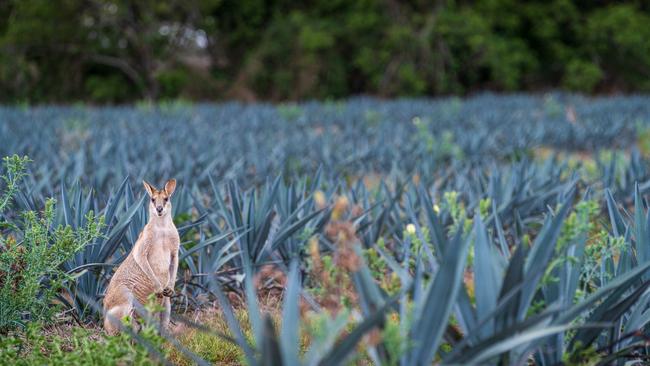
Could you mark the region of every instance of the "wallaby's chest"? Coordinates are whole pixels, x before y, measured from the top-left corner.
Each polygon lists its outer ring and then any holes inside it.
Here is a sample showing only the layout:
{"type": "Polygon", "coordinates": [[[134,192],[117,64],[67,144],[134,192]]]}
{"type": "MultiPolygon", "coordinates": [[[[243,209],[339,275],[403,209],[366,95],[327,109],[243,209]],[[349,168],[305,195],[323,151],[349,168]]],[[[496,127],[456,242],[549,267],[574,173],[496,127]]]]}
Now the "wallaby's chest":
{"type": "Polygon", "coordinates": [[[175,227],[170,228],[158,228],[150,231],[150,239],[153,246],[156,249],[170,253],[173,251],[177,251],[179,246],[179,238],[178,233],[175,227]]]}
{"type": "Polygon", "coordinates": [[[174,226],[170,228],[157,228],[149,231],[149,242],[151,246],[148,252],[148,260],[155,274],[164,277],[168,275],[172,261],[172,254],[178,253],[179,241],[178,233],[174,226]]]}

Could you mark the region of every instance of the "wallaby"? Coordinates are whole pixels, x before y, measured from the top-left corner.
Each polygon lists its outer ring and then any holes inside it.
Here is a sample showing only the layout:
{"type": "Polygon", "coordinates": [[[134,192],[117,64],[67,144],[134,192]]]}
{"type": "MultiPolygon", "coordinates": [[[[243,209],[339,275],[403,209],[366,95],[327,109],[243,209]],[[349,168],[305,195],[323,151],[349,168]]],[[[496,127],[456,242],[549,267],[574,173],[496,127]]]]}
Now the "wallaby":
{"type": "Polygon", "coordinates": [[[161,314],[161,323],[164,328],[168,328],[171,308],[170,298],[174,293],[174,287],[178,266],[178,257],[180,238],[172,219],[172,208],[170,199],[176,187],[175,179],[169,179],[162,190],[158,190],[147,182],[142,181],[150,199],[149,208],[149,220],[128,256],[120,265],[111,279],[103,302],[104,308],[104,327],[108,334],[113,335],[119,332],[119,323],[126,315],[134,317],[135,301],[145,304],[151,294],[155,294],[163,306],[165,311],[161,314]]]}

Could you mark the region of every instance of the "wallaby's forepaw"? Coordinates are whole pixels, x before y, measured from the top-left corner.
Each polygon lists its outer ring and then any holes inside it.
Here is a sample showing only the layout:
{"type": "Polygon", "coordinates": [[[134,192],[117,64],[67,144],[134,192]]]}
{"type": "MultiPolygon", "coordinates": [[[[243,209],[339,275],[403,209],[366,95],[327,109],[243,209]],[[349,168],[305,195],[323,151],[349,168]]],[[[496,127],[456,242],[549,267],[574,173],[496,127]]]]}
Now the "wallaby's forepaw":
{"type": "Polygon", "coordinates": [[[173,289],[169,287],[167,287],[163,289],[162,294],[163,296],[170,297],[174,296],[175,293],[173,289]]]}

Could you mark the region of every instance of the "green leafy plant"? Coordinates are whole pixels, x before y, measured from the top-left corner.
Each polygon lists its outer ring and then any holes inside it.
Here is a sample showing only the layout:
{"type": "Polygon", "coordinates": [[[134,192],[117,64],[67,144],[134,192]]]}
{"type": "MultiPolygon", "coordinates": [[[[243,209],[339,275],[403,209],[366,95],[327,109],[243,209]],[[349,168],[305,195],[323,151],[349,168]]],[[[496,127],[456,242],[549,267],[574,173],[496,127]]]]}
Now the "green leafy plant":
{"type": "MultiPolygon", "coordinates": [[[[104,337],[94,331],[78,327],[66,331],[70,333],[64,337],[54,334],[48,335],[46,330],[37,323],[31,323],[22,334],[14,333],[0,338],[0,364],[23,366],[44,364],[61,366],[68,365],[108,365],[124,364],[144,366],[158,364],[151,356],[149,350],[138,342],[134,342],[127,333],[112,337],[104,337]]],[[[162,353],[162,338],[151,328],[144,328],[140,334],[145,339],[159,346],[162,353]]]]}
{"type": "MultiPolygon", "coordinates": [[[[52,302],[62,289],[63,283],[70,278],[60,267],[73,255],[97,237],[103,224],[102,218],[96,218],[92,211],[86,214],[87,225],[74,230],[69,226],[54,226],[55,200],[51,199],[46,202],[43,213],[39,214],[32,211],[24,212],[20,221],[12,224],[8,232],[3,233],[6,239],[2,239],[0,250],[0,319],[0,331],[5,331],[19,326],[23,326],[29,321],[37,321],[50,319],[56,307],[52,307],[52,302]]],[[[20,178],[24,177],[24,169],[27,159],[15,156],[5,159],[6,173],[2,176],[7,184],[7,193],[13,193],[20,178]]],[[[8,204],[8,198],[2,202],[5,208],[8,204]]]]}

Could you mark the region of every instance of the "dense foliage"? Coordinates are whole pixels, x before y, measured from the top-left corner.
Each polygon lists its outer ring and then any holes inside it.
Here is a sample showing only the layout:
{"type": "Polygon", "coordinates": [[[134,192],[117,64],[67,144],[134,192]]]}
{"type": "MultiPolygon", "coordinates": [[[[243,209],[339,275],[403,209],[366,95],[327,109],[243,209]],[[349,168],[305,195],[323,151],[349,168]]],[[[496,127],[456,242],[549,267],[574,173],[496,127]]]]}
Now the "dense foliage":
{"type": "MultiPolygon", "coordinates": [[[[74,230],[69,226],[53,225],[55,201],[50,199],[46,203],[42,216],[33,211],[24,211],[20,220],[10,221],[0,221],[0,225],[9,230],[3,230],[0,242],[0,333],[21,326],[30,321],[49,321],[54,311],[52,303],[61,289],[64,282],[69,279],[60,267],[76,253],[98,237],[102,219],[96,220],[92,211],[87,212],[84,218],[85,225],[74,230]]],[[[25,170],[27,159],[14,156],[4,160],[7,170],[2,177],[7,187],[0,200],[0,215],[4,214],[8,209],[25,170]]]]}
{"type": "Polygon", "coordinates": [[[645,1],[495,0],[461,1],[295,1],[175,0],[168,1],[140,0],[7,0],[0,5],[0,101],[66,101],[121,102],[141,98],[167,98],[214,99],[229,98],[277,100],[315,98],[337,98],[360,93],[387,96],[445,95],[487,89],[507,91],[559,88],[589,92],[649,91],[648,70],[650,66],[650,7],[645,1]]]}
{"type": "MultiPolygon", "coordinates": [[[[69,312],[88,325],[97,322],[99,305],[112,271],[135,242],[147,216],[140,179],[158,182],[173,175],[180,183],[172,201],[182,244],[174,305],[176,322],[236,344],[245,362],[252,365],[336,365],[358,361],[384,365],[463,364],[575,364],[647,359],[650,316],[650,215],[645,197],[650,188],[649,151],[650,104],[647,97],[594,99],[559,94],[540,97],[486,95],[469,99],[379,101],[359,98],[345,102],[268,105],[162,103],[113,108],[72,107],[2,108],[0,154],[28,154],[35,162],[17,190],[15,204],[3,217],[17,217],[21,211],[43,210],[50,195],[58,198],[49,226],[66,225],[73,229],[86,228],[88,212],[95,212],[105,224],[97,227],[99,235],[58,268],[76,280],[66,284],[60,293],[69,312]],[[217,301],[230,334],[196,324],[180,315],[186,310],[217,301]],[[265,315],[263,300],[271,297],[281,304],[280,320],[265,315]]],[[[168,339],[183,355],[201,364],[200,356],[168,339]]]]}

